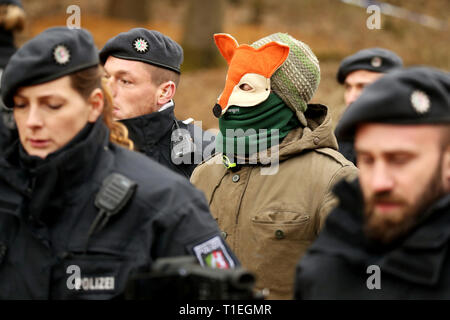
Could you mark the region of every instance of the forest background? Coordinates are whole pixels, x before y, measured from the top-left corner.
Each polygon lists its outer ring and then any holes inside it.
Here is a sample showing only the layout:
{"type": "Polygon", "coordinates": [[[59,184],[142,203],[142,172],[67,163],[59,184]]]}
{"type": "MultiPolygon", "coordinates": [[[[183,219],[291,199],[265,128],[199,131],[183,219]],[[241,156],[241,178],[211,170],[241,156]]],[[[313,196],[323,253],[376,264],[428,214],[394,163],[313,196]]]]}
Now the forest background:
{"type": "Polygon", "coordinates": [[[450,0],[392,0],[386,1],[346,0],[151,0],[21,0],[28,17],[25,30],[17,36],[17,46],[49,27],[63,25],[73,21],[73,11],[68,10],[69,6],[78,5],[80,26],[91,31],[100,50],[110,37],[138,26],[157,30],[172,38],[183,46],[185,55],[180,85],[175,96],[175,113],[179,119],[193,118],[201,122],[204,129],[217,128],[217,120],[212,113],[212,109],[225,84],[226,64],[214,44],[213,34],[221,32],[229,33],[240,43],[251,43],[271,33],[285,32],[309,45],[320,61],[321,77],[320,87],[310,103],[321,103],[330,107],[334,126],[344,110],[343,87],[336,82],[336,72],[342,59],[358,50],[370,47],[382,47],[392,50],[403,58],[405,66],[425,65],[449,71],[450,67],[449,51],[450,47],[449,19],[450,0]],[[382,9],[379,28],[370,29],[367,25],[374,22],[376,12],[368,12],[365,7],[372,4],[378,5],[382,9]],[[391,12],[386,4],[394,6],[395,11],[391,12]]]}

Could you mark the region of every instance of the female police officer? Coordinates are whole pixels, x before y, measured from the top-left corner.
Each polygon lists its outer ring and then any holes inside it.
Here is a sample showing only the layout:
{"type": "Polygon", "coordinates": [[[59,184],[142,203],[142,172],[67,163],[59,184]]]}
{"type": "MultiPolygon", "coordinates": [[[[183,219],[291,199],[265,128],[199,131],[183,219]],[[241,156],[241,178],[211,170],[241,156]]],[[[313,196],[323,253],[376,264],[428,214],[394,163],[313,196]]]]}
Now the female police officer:
{"type": "Polygon", "coordinates": [[[56,27],[45,31],[25,44],[12,56],[2,79],[2,97],[6,106],[13,109],[20,139],[7,150],[5,157],[0,162],[0,299],[105,299],[121,296],[126,288],[127,280],[133,272],[148,271],[155,259],[159,257],[191,254],[203,265],[224,268],[236,266],[238,262],[222,239],[202,194],[190,185],[187,181],[144,156],[121,147],[114,143],[130,144],[120,126],[111,122],[110,110],[101,87],[101,77],[97,52],[90,34],[87,30],[56,27]]]}

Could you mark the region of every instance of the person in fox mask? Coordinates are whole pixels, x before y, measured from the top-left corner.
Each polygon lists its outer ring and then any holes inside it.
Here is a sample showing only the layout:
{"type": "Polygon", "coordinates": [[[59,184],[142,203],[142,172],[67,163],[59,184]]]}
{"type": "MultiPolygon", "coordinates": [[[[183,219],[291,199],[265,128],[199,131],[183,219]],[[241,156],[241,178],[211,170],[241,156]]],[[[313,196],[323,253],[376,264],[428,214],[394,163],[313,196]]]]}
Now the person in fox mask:
{"type": "Polygon", "coordinates": [[[339,153],[328,108],[320,104],[308,104],[320,82],[320,69],[318,59],[306,44],[285,33],[276,33],[263,38],[250,45],[240,44],[229,34],[217,34],[213,37],[219,50],[229,65],[225,87],[213,109],[214,114],[219,118],[219,133],[216,139],[216,150],[221,152],[196,167],[190,181],[205,193],[210,205],[210,210],[222,231],[222,235],[245,267],[256,274],[256,289],[262,291],[268,299],[287,299],[292,298],[295,264],[318,234],[329,212],[337,202],[331,191],[333,185],[342,179],[351,179],[357,176],[357,168],[339,153]]]}

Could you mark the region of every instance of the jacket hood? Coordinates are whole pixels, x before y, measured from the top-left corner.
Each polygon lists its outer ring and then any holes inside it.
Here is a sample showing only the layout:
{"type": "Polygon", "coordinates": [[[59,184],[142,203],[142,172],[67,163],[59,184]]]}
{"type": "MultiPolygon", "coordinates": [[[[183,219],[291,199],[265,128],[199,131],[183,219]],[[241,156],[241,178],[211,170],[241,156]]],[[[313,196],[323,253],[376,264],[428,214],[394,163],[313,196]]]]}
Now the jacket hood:
{"type": "Polygon", "coordinates": [[[258,157],[262,163],[268,163],[269,159],[275,155],[271,156],[271,152],[278,152],[279,161],[282,161],[308,150],[312,150],[322,148],[329,148],[337,150],[338,146],[336,138],[333,132],[331,115],[327,106],[320,104],[308,104],[308,110],[304,113],[307,121],[307,127],[294,129],[289,133],[281,143],[281,144],[273,147],[268,151],[261,152],[258,157]]]}
{"type": "Polygon", "coordinates": [[[0,48],[1,46],[0,55],[0,69],[4,68],[8,62],[11,56],[15,53],[16,49],[15,45],[14,44],[14,40],[13,33],[9,31],[4,30],[0,27],[0,48]]]}

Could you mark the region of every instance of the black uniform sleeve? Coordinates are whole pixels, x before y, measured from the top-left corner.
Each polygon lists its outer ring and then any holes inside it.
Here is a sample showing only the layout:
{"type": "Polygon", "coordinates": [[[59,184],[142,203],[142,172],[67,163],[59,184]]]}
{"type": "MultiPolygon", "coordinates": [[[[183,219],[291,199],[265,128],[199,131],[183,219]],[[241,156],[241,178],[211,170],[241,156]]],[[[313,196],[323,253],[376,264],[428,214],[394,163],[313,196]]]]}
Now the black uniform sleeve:
{"type": "Polygon", "coordinates": [[[216,222],[209,211],[206,200],[196,192],[194,197],[191,201],[183,203],[177,208],[173,212],[160,214],[155,224],[155,241],[156,245],[152,253],[153,259],[168,256],[194,255],[202,266],[209,266],[213,268],[233,268],[240,265],[236,257],[221,236],[220,231],[216,222]]]}

